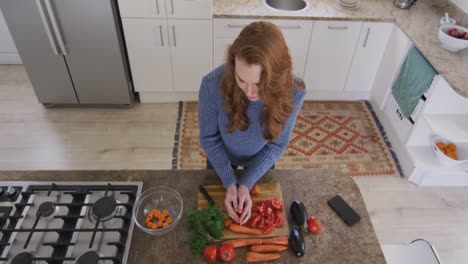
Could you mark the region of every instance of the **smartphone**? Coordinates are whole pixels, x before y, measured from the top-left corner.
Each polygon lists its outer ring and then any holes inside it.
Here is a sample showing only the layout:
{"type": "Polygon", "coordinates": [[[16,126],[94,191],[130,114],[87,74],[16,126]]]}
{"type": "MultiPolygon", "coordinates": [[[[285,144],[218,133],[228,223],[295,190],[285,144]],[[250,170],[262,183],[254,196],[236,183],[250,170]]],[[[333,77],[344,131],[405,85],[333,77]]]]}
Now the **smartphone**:
{"type": "Polygon", "coordinates": [[[337,195],[331,199],[327,201],[327,203],[338,215],[348,226],[352,226],[356,223],[360,221],[360,216],[343,200],[341,196],[337,195]]]}

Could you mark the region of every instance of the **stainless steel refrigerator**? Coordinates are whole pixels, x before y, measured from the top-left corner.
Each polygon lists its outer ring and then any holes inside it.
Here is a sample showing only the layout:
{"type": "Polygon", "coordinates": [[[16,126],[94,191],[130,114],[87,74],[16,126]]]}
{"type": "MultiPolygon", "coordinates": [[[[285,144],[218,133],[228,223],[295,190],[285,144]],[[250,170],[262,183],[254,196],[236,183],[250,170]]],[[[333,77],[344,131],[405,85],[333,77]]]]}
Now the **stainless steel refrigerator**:
{"type": "Polygon", "coordinates": [[[133,101],[133,92],[118,11],[117,0],[0,0],[0,6],[37,97],[41,103],[46,105],[53,104],[116,105],[130,105],[133,101]]]}

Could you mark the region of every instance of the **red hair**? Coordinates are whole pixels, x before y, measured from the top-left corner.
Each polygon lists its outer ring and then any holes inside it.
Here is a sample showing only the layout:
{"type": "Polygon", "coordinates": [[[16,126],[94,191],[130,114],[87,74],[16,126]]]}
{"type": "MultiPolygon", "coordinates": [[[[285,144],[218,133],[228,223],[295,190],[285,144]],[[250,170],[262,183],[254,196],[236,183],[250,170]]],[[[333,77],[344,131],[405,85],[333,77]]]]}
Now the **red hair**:
{"type": "Polygon", "coordinates": [[[304,88],[303,82],[296,83],[293,78],[291,57],[290,56],[287,45],[279,28],[273,24],[268,22],[253,22],[244,28],[234,42],[228,49],[226,58],[225,71],[221,81],[221,87],[226,109],[231,123],[231,127],[227,133],[231,133],[238,129],[244,132],[249,126],[249,120],[247,116],[247,109],[249,101],[245,94],[237,84],[235,77],[235,57],[245,60],[249,64],[259,64],[262,70],[259,84],[258,85],[258,95],[264,106],[261,112],[260,118],[263,130],[263,135],[266,140],[272,141],[278,138],[287,119],[294,109],[292,89],[296,88],[300,89],[304,88]]]}

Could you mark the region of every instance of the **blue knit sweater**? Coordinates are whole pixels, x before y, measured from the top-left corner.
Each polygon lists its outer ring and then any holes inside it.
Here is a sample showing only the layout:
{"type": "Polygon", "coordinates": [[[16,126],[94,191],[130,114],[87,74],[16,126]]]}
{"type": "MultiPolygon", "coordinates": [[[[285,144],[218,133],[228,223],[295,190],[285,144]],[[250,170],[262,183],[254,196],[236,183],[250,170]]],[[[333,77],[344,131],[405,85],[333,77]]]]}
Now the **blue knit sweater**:
{"type": "Polygon", "coordinates": [[[224,66],[222,65],[205,76],[202,81],[199,96],[199,108],[198,112],[200,133],[200,141],[203,148],[221,180],[225,188],[232,184],[245,185],[250,191],[253,186],[273,165],[282,154],[287,147],[294,124],[305,97],[305,89],[294,89],[293,102],[295,109],[287,119],[279,138],[272,142],[268,142],[263,138],[263,134],[259,116],[263,105],[261,101],[250,101],[247,113],[250,122],[247,130],[243,131],[237,130],[232,133],[227,133],[227,130],[231,127],[229,118],[225,110],[222,92],[219,86],[221,78],[224,72],[224,66]],[[241,178],[238,181],[230,164],[237,165],[246,167],[241,178]]]}

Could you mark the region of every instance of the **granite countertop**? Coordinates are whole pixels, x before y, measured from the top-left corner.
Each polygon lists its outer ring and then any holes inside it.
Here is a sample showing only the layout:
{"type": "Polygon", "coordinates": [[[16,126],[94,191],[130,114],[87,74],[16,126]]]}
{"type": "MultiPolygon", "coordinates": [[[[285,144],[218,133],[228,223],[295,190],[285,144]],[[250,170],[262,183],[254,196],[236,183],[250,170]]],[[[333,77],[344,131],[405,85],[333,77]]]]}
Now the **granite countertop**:
{"type": "Polygon", "coordinates": [[[346,9],[338,6],[335,0],[305,0],[308,4],[308,8],[303,11],[278,11],[266,6],[263,0],[213,0],[213,17],[218,18],[277,18],[300,19],[329,20],[349,20],[391,22],[395,22],[407,35],[438,72],[442,75],[456,92],[464,97],[468,97],[468,49],[457,52],[451,52],[441,47],[438,37],[439,22],[444,13],[449,11],[452,17],[461,22],[461,11],[447,4],[447,0],[419,0],[415,6],[405,10],[394,7],[393,0],[359,0],[359,7],[355,9],[346,9]]]}
{"type": "MultiPolygon", "coordinates": [[[[289,205],[293,199],[300,199],[307,208],[309,216],[315,215],[321,218],[323,225],[322,231],[318,236],[308,233],[304,234],[306,246],[306,255],[301,258],[296,258],[291,251],[281,252],[281,259],[277,262],[288,263],[386,263],[358,187],[352,179],[338,171],[330,170],[314,169],[316,170],[272,170],[261,179],[262,183],[276,182],[280,183],[285,204],[289,205]],[[327,205],[326,201],[339,193],[361,217],[361,221],[350,228],[343,223],[327,205]]],[[[198,184],[221,184],[214,171],[191,171],[170,170],[164,171],[141,171],[6,171],[0,172],[0,181],[143,181],[143,190],[159,185],[167,185],[177,190],[182,196],[184,203],[184,216],[187,208],[196,208],[198,184]]],[[[189,247],[184,244],[189,234],[185,216],[172,232],[164,236],[158,237],[149,236],[135,227],[128,260],[129,264],[144,263],[205,263],[202,256],[195,256],[191,254],[189,247]]],[[[232,263],[246,263],[245,256],[248,248],[236,249],[236,257],[232,263]]]]}

